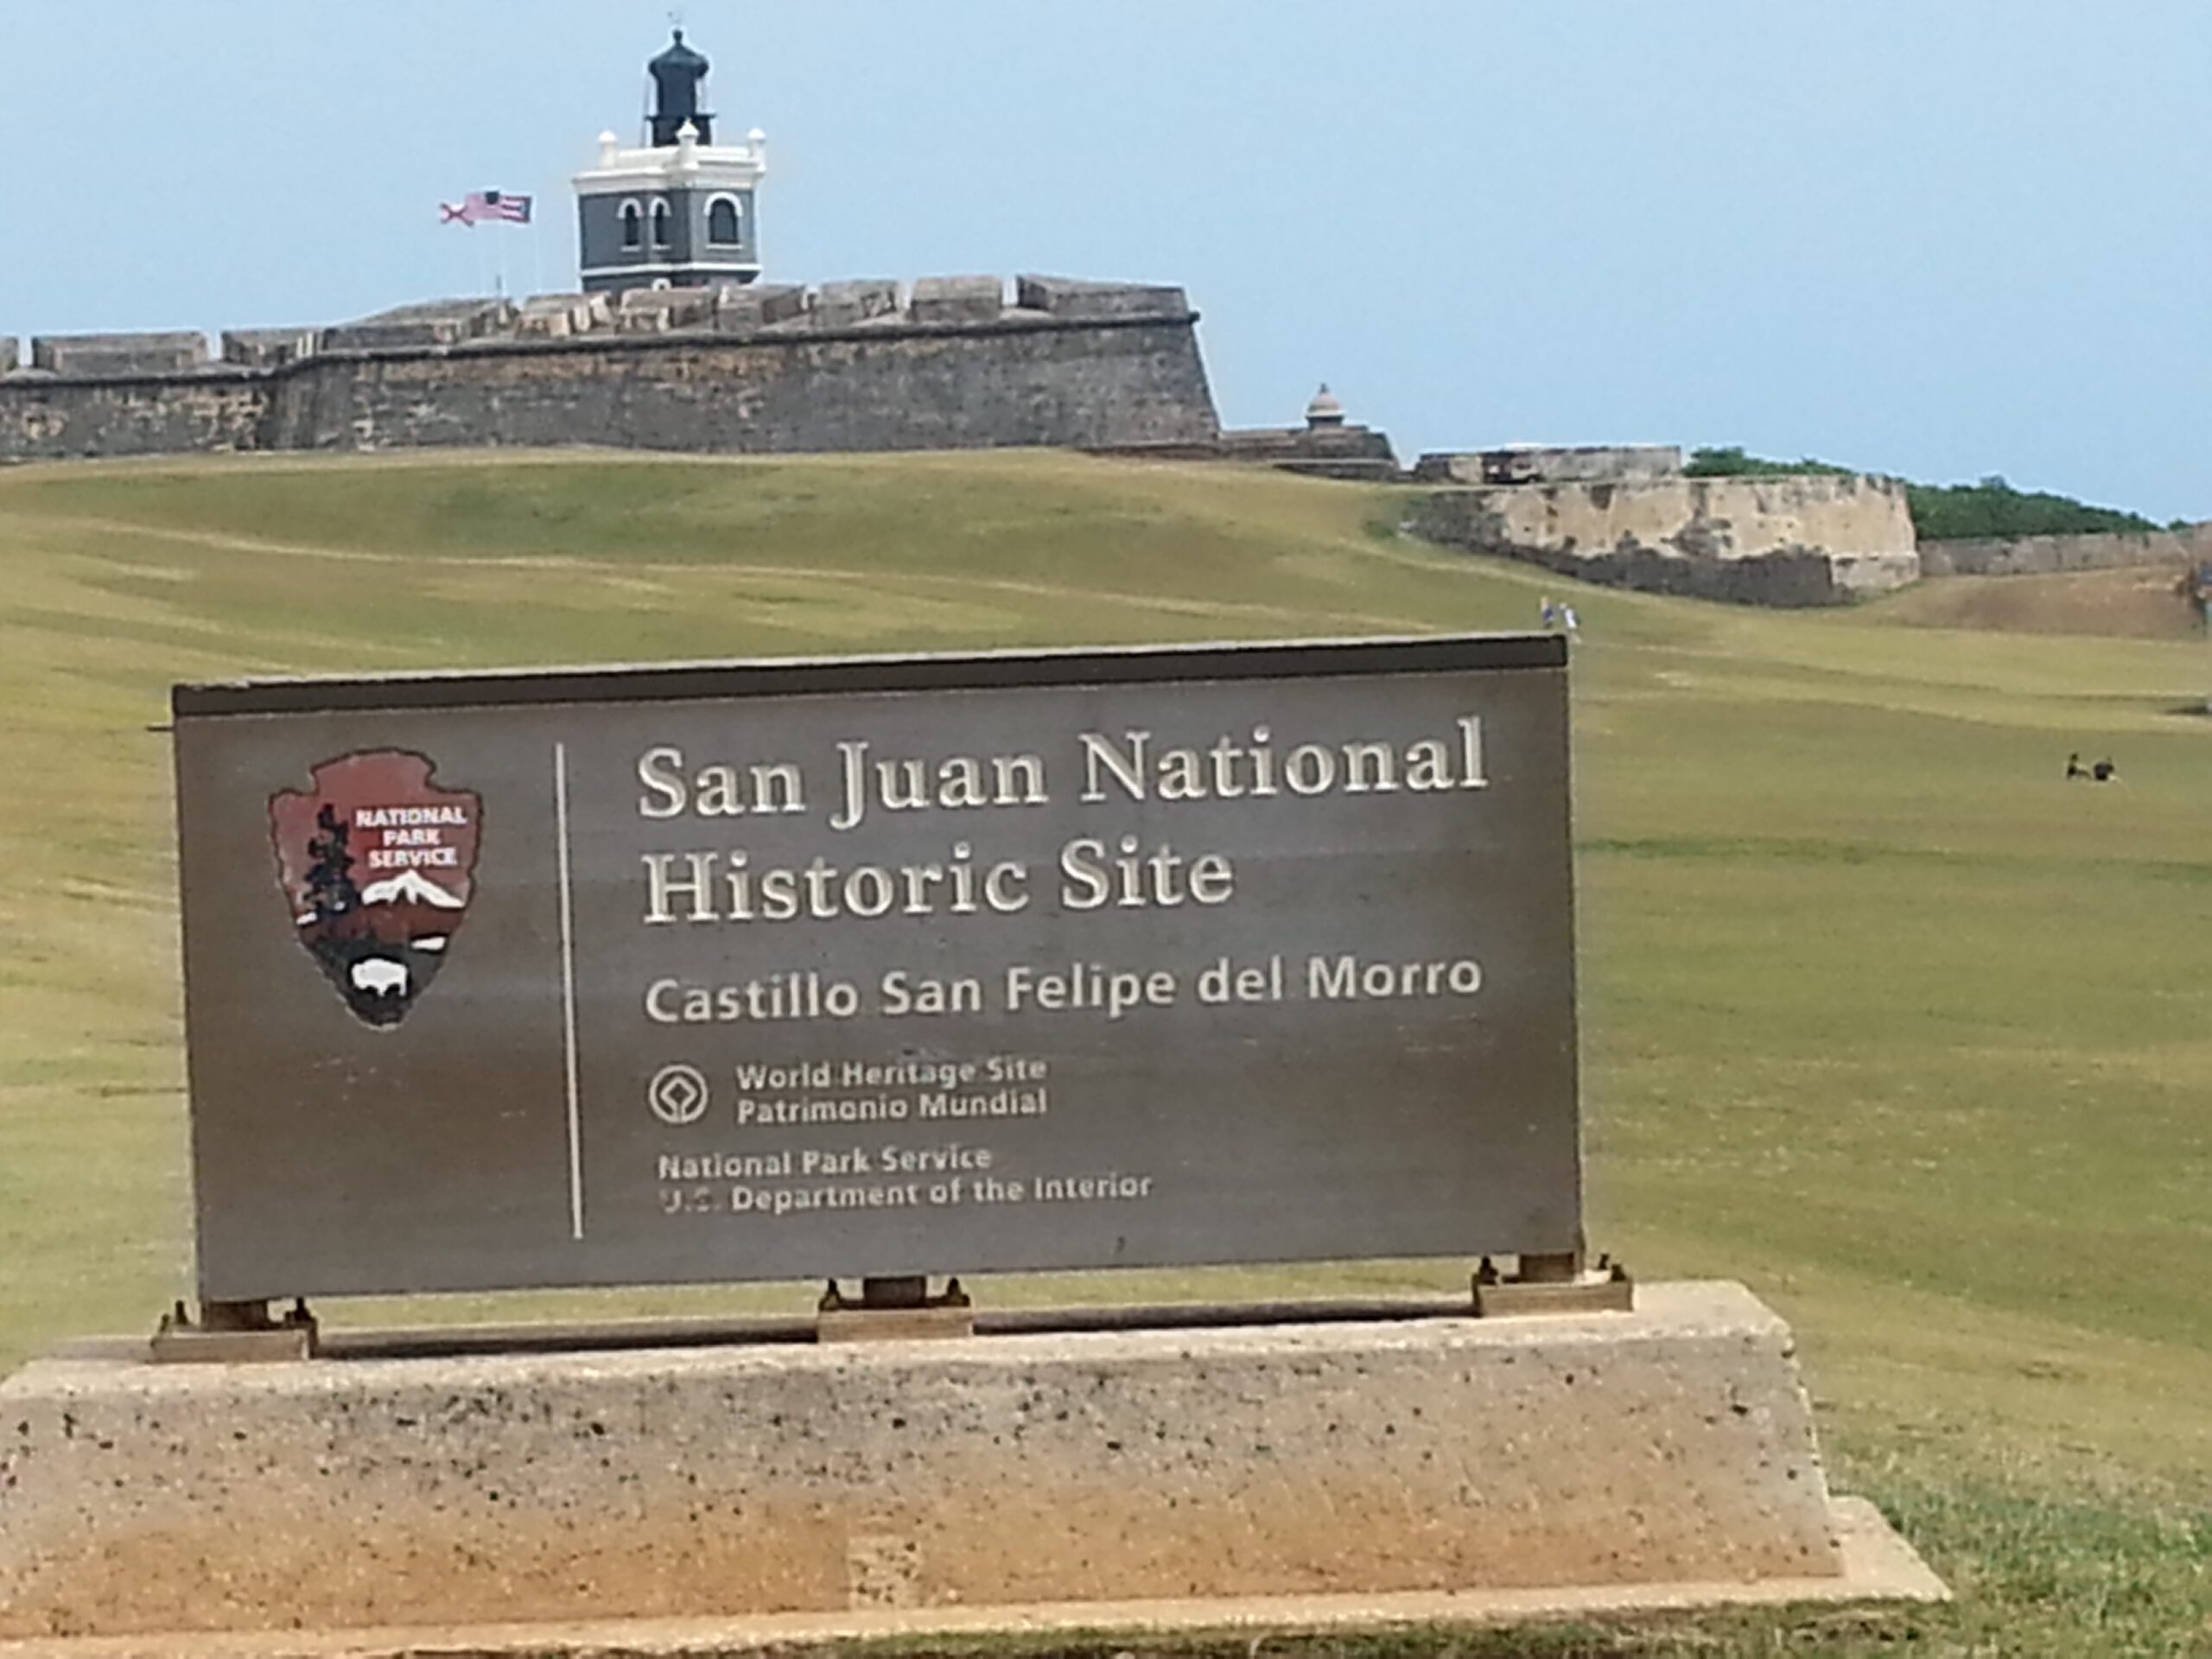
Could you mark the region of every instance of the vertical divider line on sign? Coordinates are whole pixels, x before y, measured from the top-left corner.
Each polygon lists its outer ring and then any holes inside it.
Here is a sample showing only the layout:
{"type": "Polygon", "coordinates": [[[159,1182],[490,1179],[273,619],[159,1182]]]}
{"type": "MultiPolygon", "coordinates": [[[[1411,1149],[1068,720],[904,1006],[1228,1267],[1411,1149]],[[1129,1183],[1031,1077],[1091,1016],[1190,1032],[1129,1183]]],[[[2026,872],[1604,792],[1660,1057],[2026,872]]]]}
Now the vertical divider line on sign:
{"type": "Polygon", "coordinates": [[[572,1238],[580,1242],[585,1236],[575,993],[571,857],[565,743],[556,742],[552,746],[563,981],[564,1054],[571,1233],[572,1238]]]}

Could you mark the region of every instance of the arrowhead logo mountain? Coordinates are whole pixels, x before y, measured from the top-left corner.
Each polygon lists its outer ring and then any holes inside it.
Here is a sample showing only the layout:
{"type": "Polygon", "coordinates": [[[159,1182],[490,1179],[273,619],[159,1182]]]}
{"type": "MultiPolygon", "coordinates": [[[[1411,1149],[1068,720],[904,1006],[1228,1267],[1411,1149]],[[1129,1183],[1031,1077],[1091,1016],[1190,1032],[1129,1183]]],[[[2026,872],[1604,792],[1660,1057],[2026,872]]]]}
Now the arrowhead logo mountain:
{"type": "Polygon", "coordinates": [[[296,936],[357,1018],[373,1027],[397,1025],[439,972],[469,905],[480,833],[481,800],[475,793],[435,787],[431,759],[406,750],[353,753],[313,767],[311,790],[279,791],[268,801],[271,842],[296,936]]]}

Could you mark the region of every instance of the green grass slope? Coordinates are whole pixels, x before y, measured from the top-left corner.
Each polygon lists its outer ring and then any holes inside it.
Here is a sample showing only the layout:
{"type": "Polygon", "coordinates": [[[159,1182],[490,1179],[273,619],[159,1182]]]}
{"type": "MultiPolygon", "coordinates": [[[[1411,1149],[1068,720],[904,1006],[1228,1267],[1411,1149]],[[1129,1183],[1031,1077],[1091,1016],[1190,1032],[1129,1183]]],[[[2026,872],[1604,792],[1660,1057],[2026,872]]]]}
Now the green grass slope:
{"type": "MultiPolygon", "coordinates": [[[[1872,1652],[1912,1636],[1929,1652],[2205,1652],[2212,1523],[2212,722],[2173,712],[2212,687],[2212,658],[2189,639],[2063,638],[1950,626],[1922,599],[1819,615],[1757,613],[1577,588],[1576,766],[1592,1238],[1643,1274],[1741,1276],[1796,1320],[1840,1482],[1884,1500],[1967,1595],[1960,1609],[1797,1637],[1731,1625],[1726,1652],[1872,1652]],[[2061,780],[2068,751],[2114,757],[2123,781],[2101,789],[2061,780]]],[[[169,683],[226,675],[1525,627],[1558,579],[1384,537],[1376,492],[1277,475],[1019,454],[747,462],[537,456],[53,467],[0,474],[0,1369],[68,1332],[142,1327],[185,1286],[188,1224],[164,713],[169,683]]],[[[1322,1273],[1231,1275],[1228,1287],[1446,1283],[1451,1267],[1377,1265],[1322,1273]]],[[[1563,1652],[1706,1651],[1705,1637],[1648,1634],[1563,1652]]],[[[1032,1283],[993,1296],[1067,1295],[1032,1283]]]]}
{"type": "Polygon", "coordinates": [[[1940,578],[1929,580],[1879,602],[1885,620],[1953,629],[1982,629],[2037,633],[2101,635],[2204,641],[2192,607],[2178,588],[2184,569],[2178,563],[2163,566],[1997,578],[1940,578]]]}

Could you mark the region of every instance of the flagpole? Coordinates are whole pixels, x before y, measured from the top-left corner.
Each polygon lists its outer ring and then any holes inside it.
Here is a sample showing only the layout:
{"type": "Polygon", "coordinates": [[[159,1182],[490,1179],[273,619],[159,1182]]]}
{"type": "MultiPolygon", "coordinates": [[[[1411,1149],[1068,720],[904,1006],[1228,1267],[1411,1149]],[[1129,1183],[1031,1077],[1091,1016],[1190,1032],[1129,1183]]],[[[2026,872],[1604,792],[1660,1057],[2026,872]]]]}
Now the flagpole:
{"type": "Polygon", "coordinates": [[[476,290],[505,301],[509,298],[505,238],[496,234],[506,226],[520,226],[529,237],[534,276],[540,289],[543,286],[542,241],[538,237],[535,213],[536,197],[526,195],[517,196],[496,191],[469,192],[458,207],[441,202],[442,222],[459,222],[464,229],[473,230],[480,222],[494,226],[495,244],[488,251],[480,245],[477,251],[476,290]]]}

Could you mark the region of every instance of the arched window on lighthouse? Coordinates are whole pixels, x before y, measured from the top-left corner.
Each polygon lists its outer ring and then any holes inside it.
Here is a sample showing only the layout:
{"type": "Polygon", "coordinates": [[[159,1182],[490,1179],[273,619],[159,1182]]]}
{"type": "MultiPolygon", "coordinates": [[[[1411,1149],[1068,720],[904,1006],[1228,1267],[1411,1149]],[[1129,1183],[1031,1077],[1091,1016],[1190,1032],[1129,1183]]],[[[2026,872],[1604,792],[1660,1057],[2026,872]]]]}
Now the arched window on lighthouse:
{"type": "Polygon", "coordinates": [[[622,246],[626,249],[637,249],[642,246],[643,238],[642,212],[639,204],[633,200],[623,203],[620,211],[621,235],[622,246]]]}
{"type": "Polygon", "coordinates": [[[739,206],[734,197],[722,196],[714,200],[709,206],[708,219],[708,238],[710,244],[727,246],[736,246],[741,240],[741,223],[739,206]]]}
{"type": "Polygon", "coordinates": [[[665,249],[671,245],[671,213],[669,206],[664,200],[657,200],[652,204],[652,245],[658,249],[665,249]]]}

